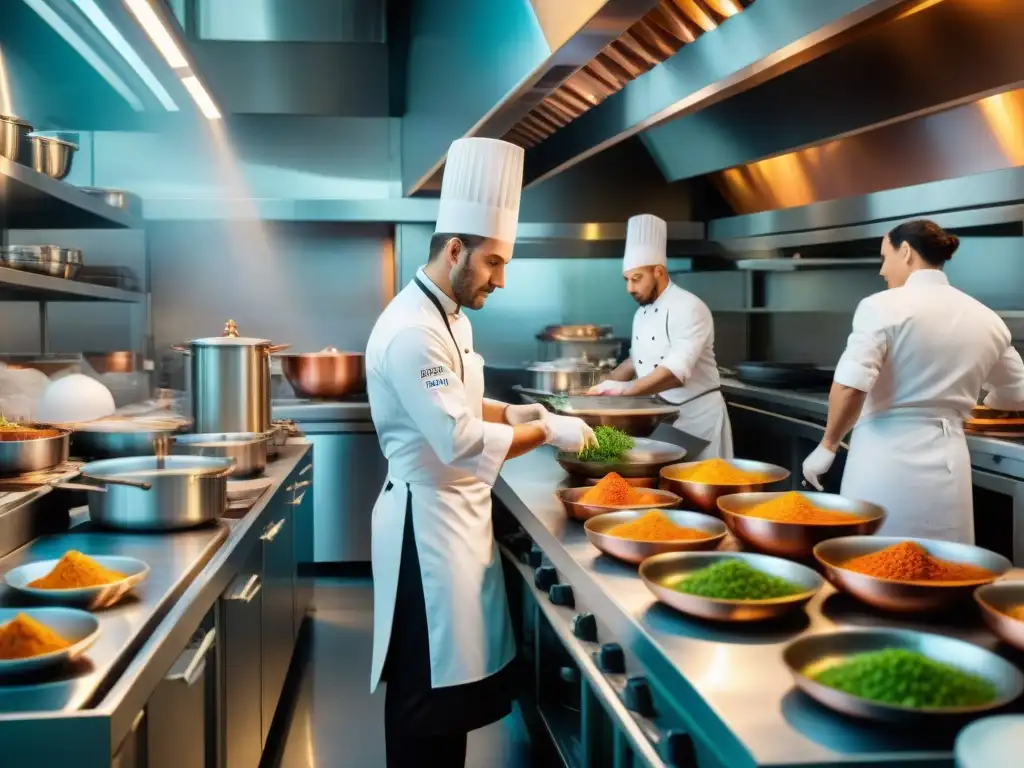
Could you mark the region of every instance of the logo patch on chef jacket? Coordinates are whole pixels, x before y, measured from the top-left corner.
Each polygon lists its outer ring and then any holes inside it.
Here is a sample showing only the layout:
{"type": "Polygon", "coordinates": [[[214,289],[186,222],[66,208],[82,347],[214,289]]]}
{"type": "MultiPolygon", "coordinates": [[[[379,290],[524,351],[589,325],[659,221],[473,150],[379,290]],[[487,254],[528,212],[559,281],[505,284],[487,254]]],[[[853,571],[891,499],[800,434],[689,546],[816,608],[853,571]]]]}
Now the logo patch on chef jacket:
{"type": "Polygon", "coordinates": [[[429,391],[449,386],[451,380],[452,374],[445,366],[433,366],[420,369],[420,378],[426,390],[429,391]]]}

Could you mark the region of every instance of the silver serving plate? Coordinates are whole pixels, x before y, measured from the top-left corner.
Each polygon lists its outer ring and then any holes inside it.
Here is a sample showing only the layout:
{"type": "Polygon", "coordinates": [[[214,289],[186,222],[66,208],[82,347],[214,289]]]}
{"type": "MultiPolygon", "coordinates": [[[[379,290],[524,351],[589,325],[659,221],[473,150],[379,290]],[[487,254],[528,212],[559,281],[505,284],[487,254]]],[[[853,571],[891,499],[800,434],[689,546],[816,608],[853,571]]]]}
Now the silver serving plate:
{"type": "Polygon", "coordinates": [[[594,478],[602,478],[610,472],[615,472],[625,478],[635,478],[656,477],[662,467],[681,461],[686,455],[685,449],[671,444],[644,438],[636,438],[634,447],[615,462],[585,461],[579,459],[576,453],[565,451],[559,451],[556,457],[559,464],[570,474],[581,477],[594,478]]]}
{"type": "Polygon", "coordinates": [[[810,568],[787,560],[759,554],[734,552],[678,552],[653,556],[643,561],[639,570],[640,577],[658,600],[683,613],[705,619],[727,622],[744,622],[772,619],[801,608],[812,599],[824,583],[823,578],[810,568]],[[742,560],[763,573],[787,580],[804,590],[792,596],[762,600],[730,600],[709,598],[681,593],[673,587],[694,572],[724,560],[742,560]]]}
{"type": "Polygon", "coordinates": [[[674,552],[711,550],[716,548],[727,535],[725,524],[716,518],[697,512],[678,510],[661,510],[677,526],[703,531],[707,534],[707,538],[692,540],[660,541],[643,541],[627,539],[609,534],[608,531],[618,525],[634,521],[650,512],[646,510],[627,510],[599,515],[586,521],[584,528],[588,538],[597,549],[615,558],[634,564],[639,564],[644,560],[655,555],[674,552]]]}
{"type": "Polygon", "coordinates": [[[1001,581],[980,587],[974,593],[974,598],[980,607],[984,621],[996,636],[1020,651],[1024,651],[1024,620],[1011,618],[1005,611],[1016,606],[1024,605],[1024,579],[1013,581],[1001,581]]]}
{"type": "Polygon", "coordinates": [[[814,524],[776,521],[746,514],[751,508],[781,496],[786,492],[734,493],[717,499],[717,504],[722,517],[732,534],[746,545],[760,552],[776,556],[801,559],[811,557],[814,547],[821,542],[829,539],[854,535],[869,535],[875,533],[885,520],[885,511],[879,506],[833,494],[813,492],[800,493],[818,508],[858,516],[858,520],[841,523],[814,524]]]}
{"type": "Polygon", "coordinates": [[[681,501],[678,496],[670,492],[658,489],[644,489],[643,493],[652,493],[665,499],[662,503],[620,506],[611,506],[588,504],[584,504],[579,501],[580,497],[593,487],[581,487],[577,488],[559,489],[556,494],[570,518],[580,521],[585,521],[593,517],[622,510],[638,510],[665,509],[677,507],[681,501]]]}
{"type": "Polygon", "coordinates": [[[850,716],[892,723],[909,723],[941,717],[976,715],[1003,706],[1016,699],[1024,689],[1024,676],[1015,666],[998,655],[972,643],[941,635],[905,630],[887,628],[883,629],[844,629],[804,636],[790,643],[783,651],[783,659],[800,689],[824,706],[850,716]],[[888,649],[904,649],[920,653],[935,661],[945,663],[985,679],[996,688],[997,696],[991,703],[975,707],[919,709],[883,703],[855,696],[824,685],[811,678],[823,668],[839,663],[857,654],[888,649]]]}
{"type": "Polygon", "coordinates": [[[934,611],[969,597],[977,587],[992,582],[1012,568],[1010,561],[996,553],[971,545],[927,539],[907,537],[852,536],[828,540],[817,545],[813,551],[814,556],[824,568],[828,579],[836,588],[875,608],[900,613],[912,613],[934,611]],[[966,582],[912,582],[883,579],[845,569],[841,565],[856,557],[872,553],[905,541],[914,541],[934,557],[952,562],[976,565],[991,571],[993,577],[966,582]]]}
{"type": "Polygon", "coordinates": [[[720,497],[740,493],[764,491],[788,479],[790,475],[790,471],[782,467],[765,462],[741,459],[728,459],[728,463],[741,470],[768,475],[771,479],[765,482],[723,485],[716,485],[672,478],[675,471],[693,466],[701,462],[686,462],[663,467],[660,471],[660,486],[675,493],[701,511],[718,516],[719,512],[717,502],[720,497]]]}

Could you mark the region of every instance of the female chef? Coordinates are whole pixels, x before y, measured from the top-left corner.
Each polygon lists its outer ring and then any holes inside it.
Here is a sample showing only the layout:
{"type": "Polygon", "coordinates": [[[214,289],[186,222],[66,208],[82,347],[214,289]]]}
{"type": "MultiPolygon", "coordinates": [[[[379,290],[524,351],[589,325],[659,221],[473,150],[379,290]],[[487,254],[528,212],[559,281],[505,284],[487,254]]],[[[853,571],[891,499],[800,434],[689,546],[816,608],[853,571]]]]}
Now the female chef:
{"type": "Polygon", "coordinates": [[[846,349],[836,367],[824,439],[803,463],[804,479],[820,490],[819,477],[831,468],[839,442],[856,424],[841,486],[842,495],[879,504],[889,514],[881,533],[974,543],[971,465],[962,421],[974,406],[983,387],[989,390],[984,404],[999,410],[1024,409],[1024,365],[1004,322],[991,309],[951,286],[942,269],[958,248],[959,239],[928,220],[914,220],[898,225],[881,242],[881,272],[889,289],[866,298],[858,305],[846,349]]]}

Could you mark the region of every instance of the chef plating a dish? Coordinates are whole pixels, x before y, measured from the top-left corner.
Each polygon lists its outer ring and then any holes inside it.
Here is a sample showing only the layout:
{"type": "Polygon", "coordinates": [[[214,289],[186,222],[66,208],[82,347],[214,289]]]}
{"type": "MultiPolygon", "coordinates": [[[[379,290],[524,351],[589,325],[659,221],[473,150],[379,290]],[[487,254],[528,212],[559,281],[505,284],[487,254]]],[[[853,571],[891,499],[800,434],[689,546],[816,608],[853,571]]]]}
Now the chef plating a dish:
{"type": "Polygon", "coordinates": [[[388,467],[388,477],[372,512],[372,560],[374,591],[374,637],[371,689],[386,679],[385,724],[387,766],[464,766],[468,732],[507,716],[515,694],[513,662],[515,651],[501,564],[492,529],[491,492],[503,462],[546,443],[571,452],[596,443],[593,431],[580,419],[550,414],[540,405],[512,405],[484,399],[483,358],[474,351],[471,323],[462,308],[481,309],[491,291],[504,286],[504,268],[512,256],[522,183],[524,149],[498,139],[471,138],[455,141],[449,149],[429,261],[383,311],[370,336],[366,353],[367,385],[372,418],[388,467]]]}
{"type": "Polygon", "coordinates": [[[588,395],[640,396],[659,395],[664,400],[679,407],[679,417],[673,426],[710,442],[704,452],[687,460],[715,457],[731,458],[733,453],[731,428],[725,402],[720,390],[720,381],[714,350],[714,326],[711,311],[700,298],[674,284],[667,273],[667,226],[665,221],[649,213],[629,218],[623,266],[626,289],[639,305],[633,321],[630,357],[616,368],[609,379],[591,388],[588,395]]]}
{"type": "Polygon", "coordinates": [[[821,490],[820,478],[832,466],[839,441],[855,426],[841,486],[841,495],[878,504],[888,512],[882,535],[923,537],[966,543],[974,542],[971,465],[963,424],[983,388],[989,390],[983,404],[999,411],[1024,409],[1024,365],[1003,319],[983,304],[951,286],[942,269],[958,248],[959,239],[928,220],[901,223],[881,240],[881,274],[890,288],[861,301],[854,315],[851,333],[834,375],[824,439],[802,464],[805,481],[821,490]]]}

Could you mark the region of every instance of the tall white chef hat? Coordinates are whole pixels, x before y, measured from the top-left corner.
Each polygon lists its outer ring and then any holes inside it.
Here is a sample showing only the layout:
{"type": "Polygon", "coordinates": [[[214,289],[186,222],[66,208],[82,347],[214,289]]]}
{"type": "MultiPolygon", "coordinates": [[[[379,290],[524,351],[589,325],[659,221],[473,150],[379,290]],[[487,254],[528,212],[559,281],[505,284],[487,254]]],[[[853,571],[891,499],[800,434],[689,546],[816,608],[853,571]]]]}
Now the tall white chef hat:
{"type": "Polygon", "coordinates": [[[459,139],[452,143],[448,152],[443,178],[435,233],[475,235],[502,241],[510,245],[514,243],[518,219],[522,186],[524,151],[521,147],[501,140],[475,137],[459,139]]]}
{"type": "Polygon", "coordinates": [[[667,226],[664,220],[652,214],[642,214],[629,218],[627,225],[626,242],[623,261],[623,274],[643,266],[667,266],[667,226]]]}

